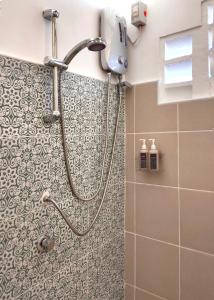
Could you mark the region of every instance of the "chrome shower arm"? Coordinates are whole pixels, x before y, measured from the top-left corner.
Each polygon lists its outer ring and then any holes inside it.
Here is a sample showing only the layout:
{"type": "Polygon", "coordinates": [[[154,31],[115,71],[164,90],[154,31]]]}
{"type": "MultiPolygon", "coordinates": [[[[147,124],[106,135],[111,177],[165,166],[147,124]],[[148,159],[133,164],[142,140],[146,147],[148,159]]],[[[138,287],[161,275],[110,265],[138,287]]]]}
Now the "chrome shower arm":
{"type": "Polygon", "coordinates": [[[64,64],[68,65],[77,54],[83,49],[87,47],[89,51],[101,51],[106,47],[106,43],[103,39],[102,37],[100,37],[96,38],[86,39],[77,44],[76,46],[71,49],[65,57],[63,61],[64,64]]]}
{"type": "Polygon", "coordinates": [[[84,49],[91,40],[92,39],[86,39],[84,40],[79,43],[69,51],[63,60],[63,63],[67,65],[71,62],[74,57],[83,49],[84,49]]]}

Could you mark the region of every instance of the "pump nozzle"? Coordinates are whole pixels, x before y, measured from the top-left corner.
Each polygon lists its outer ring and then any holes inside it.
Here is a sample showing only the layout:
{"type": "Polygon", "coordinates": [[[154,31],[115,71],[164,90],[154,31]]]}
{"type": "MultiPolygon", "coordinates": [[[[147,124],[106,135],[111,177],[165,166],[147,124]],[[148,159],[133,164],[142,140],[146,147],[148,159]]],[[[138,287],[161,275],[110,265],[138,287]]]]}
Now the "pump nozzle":
{"type": "Polygon", "coordinates": [[[142,143],[141,150],[147,150],[146,141],[146,139],[140,139],[138,140],[143,142],[142,143]]]}
{"type": "Polygon", "coordinates": [[[156,150],[155,139],[150,139],[148,140],[152,142],[151,147],[152,150],[156,150]]]}

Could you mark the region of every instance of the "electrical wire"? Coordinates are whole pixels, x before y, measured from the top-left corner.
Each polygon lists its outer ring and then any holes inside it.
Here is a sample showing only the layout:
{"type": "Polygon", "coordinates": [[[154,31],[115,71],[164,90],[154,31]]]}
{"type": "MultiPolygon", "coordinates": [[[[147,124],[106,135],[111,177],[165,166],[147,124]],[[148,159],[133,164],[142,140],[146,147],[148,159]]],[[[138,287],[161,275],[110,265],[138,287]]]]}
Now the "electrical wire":
{"type": "Polygon", "coordinates": [[[137,45],[139,41],[143,30],[143,26],[139,26],[138,29],[138,36],[137,37],[133,42],[129,36],[128,35],[128,40],[132,46],[137,46],[137,45]]]}

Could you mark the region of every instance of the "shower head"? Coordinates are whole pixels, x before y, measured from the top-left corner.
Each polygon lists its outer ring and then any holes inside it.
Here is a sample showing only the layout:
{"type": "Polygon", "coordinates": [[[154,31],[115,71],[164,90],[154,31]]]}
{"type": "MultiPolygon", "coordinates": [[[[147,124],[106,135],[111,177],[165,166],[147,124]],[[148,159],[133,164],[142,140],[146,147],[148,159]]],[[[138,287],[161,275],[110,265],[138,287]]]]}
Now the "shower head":
{"type": "Polygon", "coordinates": [[[106,42],[100,37],[93,39],[88,39],[84,40],[78,44],[68,52],[68,53],[65,57],[63,61],[64,64],[68,65],[76,55],[77,54],[83,49],[87,47],[89,51],[102,51],[106,46],[106,42]]]}
{"type": "Polygon", "coordinates": [[[100,37],[93,39],[89,40],[87,44],[88,50],[93,51],[101,51],[105,49],[106,48],[106,44],[104,40],[101,38],[100,37]]]}

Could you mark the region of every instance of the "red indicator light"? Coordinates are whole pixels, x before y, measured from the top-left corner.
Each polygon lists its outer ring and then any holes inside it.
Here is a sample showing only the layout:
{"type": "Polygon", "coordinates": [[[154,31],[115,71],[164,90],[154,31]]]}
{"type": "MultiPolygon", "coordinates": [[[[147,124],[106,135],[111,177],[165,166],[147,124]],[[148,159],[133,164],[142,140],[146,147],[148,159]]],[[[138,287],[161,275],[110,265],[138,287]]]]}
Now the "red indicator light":
{"type": "Polygon", "coordinates": [[[144,11],[144,16],[147,17],[147,11],[144,11]]]}

